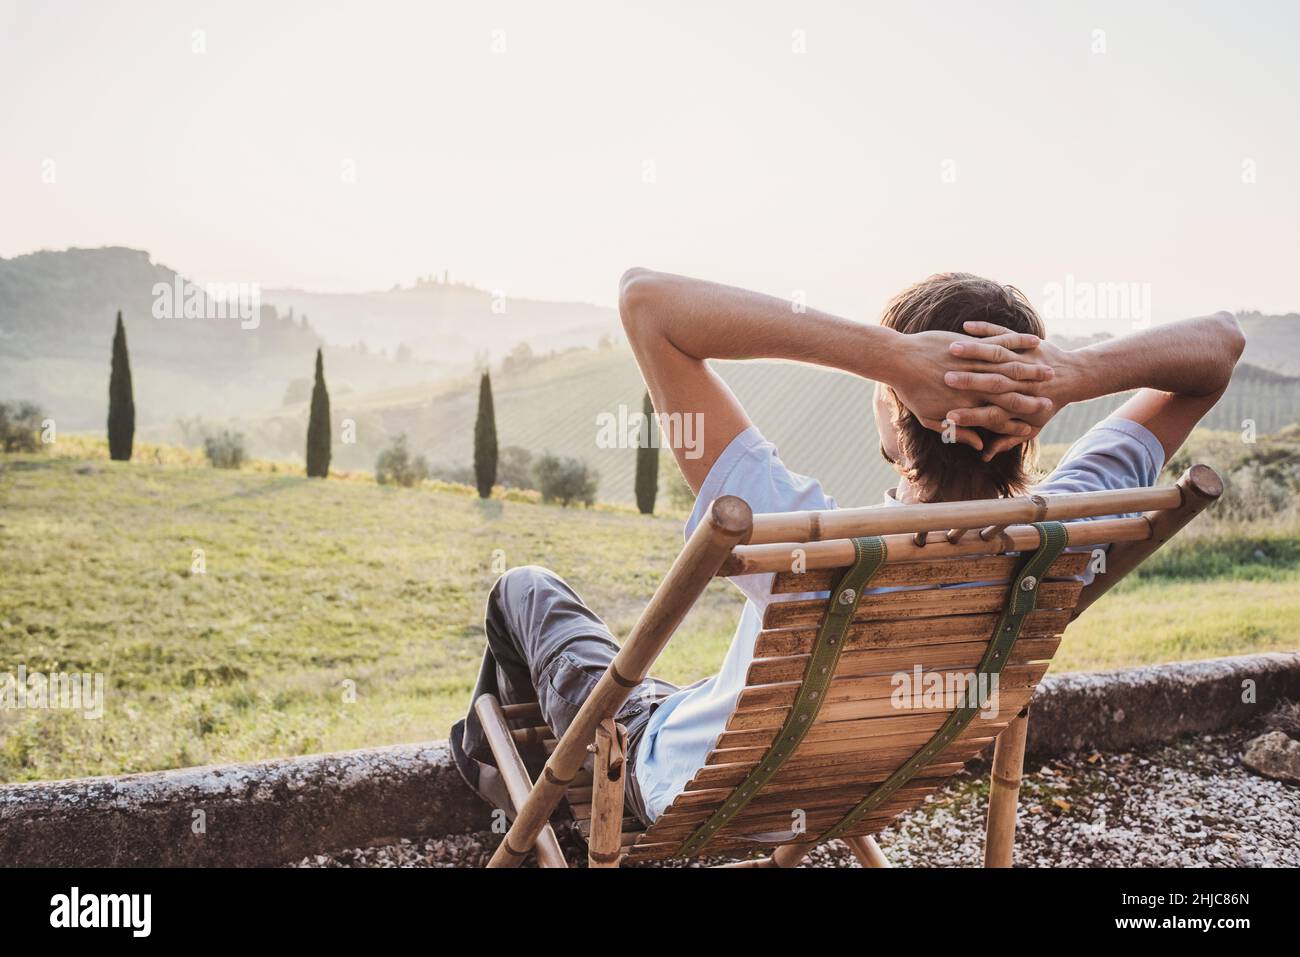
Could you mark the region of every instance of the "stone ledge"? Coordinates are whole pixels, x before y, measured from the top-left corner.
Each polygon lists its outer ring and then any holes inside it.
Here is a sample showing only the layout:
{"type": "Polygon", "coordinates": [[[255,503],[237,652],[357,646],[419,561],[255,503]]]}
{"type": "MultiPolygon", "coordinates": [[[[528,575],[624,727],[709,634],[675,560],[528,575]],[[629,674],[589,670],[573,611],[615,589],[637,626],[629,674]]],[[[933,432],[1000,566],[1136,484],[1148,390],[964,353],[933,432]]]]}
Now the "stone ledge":
{"type": "Polygon", "coordinates": [[[1187,734],[1208,732],[1241,725],[1270,711],[1279,699],[1300,700],[1300,653],[1289,652],[1239,656],[1090,673],[1066,673],[1045,678],[1031,704],[1027,753],[1036,759],[1088,748],[1115,752],[1165,741],[1187,734]],[[1244,681],[1254,681],[1254,703],[1243,702],[1244,681]]]}
{"type": "MultiPolygon", "coordinates": [[[[40,782],[0,787],[0,866],[260,866],[280,864],[321,852],[487,828],[490,809],[466,788],[455,769],[445,742],[429,742],[243,764],[201,767],[123,776],[40,782]],[[194,834],[195,811],[204,813],[206,833],[194,834]]],[[[1084,748],[1115,751],[1239,725],[1270,710],[1279,698],[1300,699],[1300,653],[1278,653],[1180,663],[1100,673],[1081,673],[1047,677],[1033,701],[1028,750],[1034,760],[1084,748]],[[1242,702],[1242,681],[1255,681],[1256,704],[1242,702]]]]}
{"type": "Polygon", "coordinates": [[[121,776],[38,782],[0,787],[0,866],[255,866],[281,864],[323,850],[382,843],[416,835],[433,836],[488,827],[490,808],[464,786],[444,741],[315,755],[254,763],[198,767],[121,776]],[[202,811],[206,833],[195,834],[196,811],[202,811]]]}

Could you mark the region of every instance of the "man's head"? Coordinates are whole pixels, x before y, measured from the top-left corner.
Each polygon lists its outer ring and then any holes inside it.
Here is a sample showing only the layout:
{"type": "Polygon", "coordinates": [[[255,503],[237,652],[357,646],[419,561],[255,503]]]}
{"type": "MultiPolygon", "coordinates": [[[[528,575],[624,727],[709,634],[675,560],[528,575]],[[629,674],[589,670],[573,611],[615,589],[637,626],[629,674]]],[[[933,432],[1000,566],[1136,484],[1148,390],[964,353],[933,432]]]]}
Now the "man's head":
{"type": "MultiPolygon", "coordinates": [[[[1036,453],[1036,443],[1029,441],[984,462],[979,451],[963,443],[944,441],[944,436],[924,426],[887,386],[877,386],[874,407],[882,453],[911,484],[921,501],[961,500],[1023,494],[1032,482],[1032,471],[1036,453]]],[[[902,291],[888,304],[880,323],[906,335],[934,330],[964,334],[964,323],[971,320],[989,321],[1016,332],[1045,336],[1042,321],[1020,290],[966,273],[939,273],[902,291]]],[[[979,429],[986,442],[992,435],[979,429]]]]}

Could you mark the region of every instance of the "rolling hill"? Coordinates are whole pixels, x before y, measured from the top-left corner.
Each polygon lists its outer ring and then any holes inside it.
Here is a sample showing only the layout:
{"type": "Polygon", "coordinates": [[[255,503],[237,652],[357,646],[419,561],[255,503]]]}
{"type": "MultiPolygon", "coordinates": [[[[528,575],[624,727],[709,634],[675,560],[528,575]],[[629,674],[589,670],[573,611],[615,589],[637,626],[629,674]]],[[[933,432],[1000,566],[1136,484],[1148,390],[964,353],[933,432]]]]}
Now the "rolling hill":
{"type": "Polygon", "coordinates": [[[138,422],[141,426],[191,416],[220,419],[279,406],[292,379],[310,375],[315,349],[323,346],[335,391],[370,391],[382,385],[426,381],[447,373],[448,363],[400,361],[354,348],[334,347],[299,313],[281,312],[263,300],[255,325],[243,329],[238,318],[155,318],[155,285],[173,288],[179,278],[174,270],[151,261],[147,252],[119,247],[38,252],[0,261],[0,399],[33,399],[66,430],[102,427],[105,417],[110,347],[116,312],[122,310],[131,355],[138,422]]]}
{"type": "MultiPolygon", "coordinates": [[[[872,503],[894,484],[892,468],[881,458],[871,410],[871,384],[842,373],[786,362],[718,362],[715,367],[736,392],[758,426],[777,445],[786,463],[794,470],[819,477],[830,494],[846,504],[872,503]],[[861,413],[846,419],[842,412],[855,408],[861,413]],[[835,420],[826,414],[832,409],[842,414],[835,420]]],[[[600,472],[599,499],[625,503],[633,499],[633,450],[597,448],[597,416],[626,405],[630,413],[639,410],[643,388],[634,358],[624,346],[595,350],[572,350],[541,359],[520,371],[492,373],[500,445],[519,445],[537,454],[547,451],[581,459],[600,472]]],[[[388,438],[402,431],[434,465],[465,466],[471,462],[477,382],[468,379],[432,387],[404,387],[342,398],[334,403],[334,416],[356,420],[358,441],[352,446],[335,445],[334,462],[339,469],[369,469],[388,438]]],[[[1228,392],[1206,420],[1208,428],[1238,432],[1244,419],[1254,419],[1258,432],[1272,432],[1300,419],[1300,380],[1242,364],[1228,392]]],[[[241,420],[235,425],[246,433],[255,456],[300,458],[306,419],[305,404],[269,415],[241,420]]],[[[1043,430],[1044,445],[1071,442],[1124,400],[1119,395],[1069,407],[1043,430]]]]}
{"type": "Polygon", "coordinates": [[[310,315],[313,326],[327,341],[341,345],[363,341],[371,347],[394,351],[405,345],[416,358],[467,366],[485,355],[493,362],[502,358],[518,343],[527,341],[534,349],[548,351],[593,345],[604,336],[622,338],[622,328],[614,309],[582,303],[566,303],[519,299],[463,284],[423,278],[413,285],[383,292],[332,294],[283,289],[266,289],[264,299],[280,310],[310,315]]]}
{"type": "MultiPolygon", "coordinates": [[[[114,247],[41,252],[0,261],[0,399],[34,399],[66,430],[103,428],[113,315],[122,308],[130,344],[139,428],[144,438],[198,445],[204,432],[221,425],[245,432],[253,456],[301,460],[312,354],[322,346],[337,427],[346,418],[356,422],[356,443],[334,442],[335,468],[371,470],[379,452],[400,432],[435,465],[462,469],[470,463],[477,387],[467,371],[485,359],[493,360],[499,443],[579,458],[600,471],[599,497],[610,502],[632,500],[633,451],[597,448],[597,414],[640,407],[643,386],[612,309],[580,304],[517,300],[442,279],[423,279],[408,288],[349,295],[266,289],[257,329],[241,329],[238,321],[153,318],[154,284],[175,282],[178,274],[137,250],[114,247]],[[499,368],[495,362],[525,342],[541,357],[499,368]]],[[[873,502],[892,481],[892,470],[880,457],[870,407],[871,386],[846,375],[787,363],[722,361],[717,367],[792,468],[818,477],[841,502],[873,502]],[[824,414],[831,409],[861,411],[834,424],[824,414]]],[[[1248,337],[1245,361],[1208,425],[1237,431],[1248,418],[1264,433],[1300,420],[1300,315],[1240,315],[1248,337]]],[[[1113,398],[1071,408],[1052,422],[1042,438],[1045,444],[1069,442],[1123,399],[1113,398]]]]}

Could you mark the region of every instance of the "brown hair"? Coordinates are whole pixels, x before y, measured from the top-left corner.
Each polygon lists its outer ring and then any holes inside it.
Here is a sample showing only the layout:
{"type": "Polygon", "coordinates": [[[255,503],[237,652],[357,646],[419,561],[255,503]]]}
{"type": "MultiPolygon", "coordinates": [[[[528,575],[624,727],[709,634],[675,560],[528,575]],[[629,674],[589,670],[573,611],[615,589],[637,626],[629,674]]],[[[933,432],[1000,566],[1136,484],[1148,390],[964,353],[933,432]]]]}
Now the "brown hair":
{"type": "MultiPolygon", "coordinates": [[[[892,463],[915,486],[922,501],[955,500],[1024,494],[1032,483],[1037,444],[1031,440],[984,462],[979,451],[962,443],[944,442],[942,435],[923,426],[890,389],[901,462],[892,463]]],[[[964,333],[963,322],[982,319],[1016,331],[1045,337],[1044,324],[1020,290],[966,273],[940,273],[903,290],[887,305],[880,324],[906,334],[935,330],[964,333]]],[[[992,432],[976,429],[987,444],[995,436],[992,432]]]]}

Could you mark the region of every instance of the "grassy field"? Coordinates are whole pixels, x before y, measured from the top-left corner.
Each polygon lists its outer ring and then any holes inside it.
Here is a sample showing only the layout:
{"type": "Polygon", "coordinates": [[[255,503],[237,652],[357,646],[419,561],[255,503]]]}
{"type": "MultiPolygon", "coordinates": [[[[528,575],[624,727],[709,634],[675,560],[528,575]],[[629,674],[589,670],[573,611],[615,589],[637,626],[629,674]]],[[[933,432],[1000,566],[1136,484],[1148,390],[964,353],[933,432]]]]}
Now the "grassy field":
{"type": "MultiPolygon", "coordinates": [[[[309,481],[284,467],[221,471],[196,466],[192,454],[141,448],[135,463],[111,463],[100,450],[60,440],[61,455],[0,457],[0,674],[16,670],[104,672],[109,692],[101,721],[59,711],[0,711],[0,781],[14,781],[147,770],[439,738],[464,707],[482,649],[481,611],[498,548],[509,565],[544,563],[567,577],[620,635],[624,635],[681,543],[680,519],[643,517],[619,509],[569,510],[517,501],[482,501],[457,488],[394,489],[364,479],[309,481]],[[195,549],[202,549],[206,573],[194,574],[195,549]]],[[[1088,669],[1297,647],[1300,641],[1300,547],[1294,537],[1189,537],[1118,589],[1070,630],[1055,669],[1088,669]]],[[[676,636],[657,673],[681,683],[710,673],[725,653],[740,605],[736,591],[716,582],[676,636]]]]}

